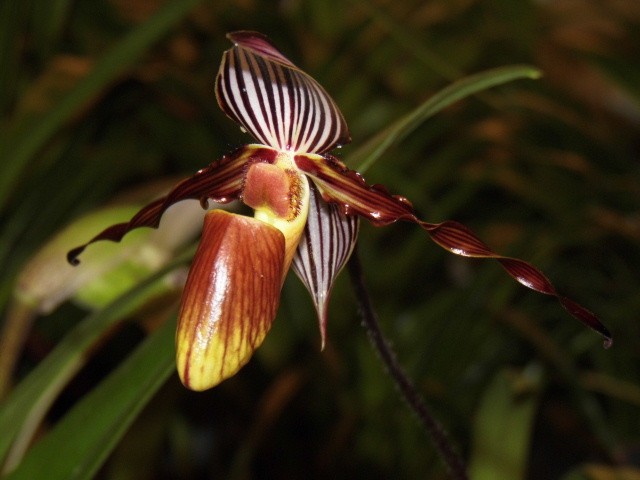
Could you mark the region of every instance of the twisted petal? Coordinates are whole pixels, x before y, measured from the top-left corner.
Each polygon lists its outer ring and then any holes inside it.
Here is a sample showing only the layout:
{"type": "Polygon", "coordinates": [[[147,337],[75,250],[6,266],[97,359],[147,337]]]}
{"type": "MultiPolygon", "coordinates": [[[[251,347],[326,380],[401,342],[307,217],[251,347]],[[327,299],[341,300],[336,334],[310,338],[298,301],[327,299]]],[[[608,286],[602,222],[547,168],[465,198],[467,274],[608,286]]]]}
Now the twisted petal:
{"type": "Polygon", "coordinates": [[[191,267],[183,295],[176,340],[177,366],[180,377],[186,387],[198,391],[210,388],[236,373],[250,358],[253,352],[262,342],[274,319],[278,306],[284,257],[284,238],[279,230],[258,220],[214,209],[206,215],[201,241],[191,267]]]}
{"type": "Polygon", "coordinates": [[[224,54],[216,81],[216,95],[220,106],[227,115],[242,126],[261,143],[282,150],[303,152],[322,153],[349,142],[350,136],[343,116],[330,96],[314,79],[299,69],[278,51],[264,35],[254,32],[235,32],[227,35],[235,46],[224,54]]]}
{"type": "Polygon", "coordinates": [[[94,237],[88,242],[68,252],[67,258],[70,263],[78,264],[77,258],[89,244],[101,240],[120,241],[125,234],[134,229],[141,227],[148,227],[157,228],[164,212],[173,204],[186,199],[199,199],[204,209],[209,199],[215,202],[224,203],[238,198],[242,188],[245,169],[246,165],[258,161],[265,161],[272,162],[277,154],[273,150],[257,145],[249,145],[241,148],[204,168],[191,177],[181,182],[164,197],[158,199],[144,207],[128,222],[117,224],[109,227],[94,237]]]}
{"type": "Polygon", "coordinates": [[[344,215],[337,206],[325,202],[312,184],[311,189],[308,219],[292,265],[295,272],[304,284],[313,298],[319,321],[322,345],[324,348],[327,317],[327,308],[332,287],[335,279],[349,258],[356,243],[359,226],[358,217],[344,215]]]}
{"type": "Polygon", "coordinates": [[[593,313],[571,300],[559,294],[545,275],[532,265],[522,260],[502,256],[495,253],[470,230],[460,223],[453,221],[432,224],[418,219],[411,205],[404,197],[392,196],[381,186],[368,186],[360,175],[347,169],[337,158],[327,155],[296,155],[295,162],[316,184],[325,200],[339,205],[344,213],[361,215],[376,225],[384,225],[400,220],[411,221],[421,226],[437,244],[455,254],[469,257],[492,258],[498,261],[510,276],[523,285],[538,292],[556,297],[561,304],[571,315],[599,333],[605,338],[605,347],[610,346],[612,342],[610,333],[593,313]]]}

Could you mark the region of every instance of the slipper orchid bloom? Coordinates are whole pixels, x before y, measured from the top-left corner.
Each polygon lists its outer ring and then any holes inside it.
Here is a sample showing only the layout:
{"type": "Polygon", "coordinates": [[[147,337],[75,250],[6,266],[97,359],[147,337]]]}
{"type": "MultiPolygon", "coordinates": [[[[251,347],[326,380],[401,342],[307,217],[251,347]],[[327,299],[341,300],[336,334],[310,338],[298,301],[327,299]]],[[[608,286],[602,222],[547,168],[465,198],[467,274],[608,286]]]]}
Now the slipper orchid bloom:
{"type": "Polygon", "coordinates": [[[515,280],[529,288],[555,297],[569,313],[610,340],[610,334],[595,315],[571,300],[558,294],[547,278],[533,266],[521,260],[498,255],[462,224],[452,221],[434,224],[419,220],[410,202],[403,197],[392,195],[381,185],[369,186],[359,173],[349,169],[329,151],[351,141],[345,120],[332,99],[320,85],[286,58],[262,34],[244,31],[228,34],[234,46],[224,54],[216,81],[216,96],[222,110],[260,143],[242,147],[178,184],[168,195],[146,206],[128,222],[109,227],[85,244],[68,252],[69,262],[78,263],[77,257],[88,244],[100,240],[119,241],[127,232],[140,227],[158,227],[163,213],[170,205],[185,199],[198,199],[205,209],[209,201],[223,203],[238,199],[256,211],[253,218],[216,210],[206,213],[202,236],[190,270],[182,298],[176,339],[178,372],[185,386],[194,390],[206,390],[233,375],[249,360],[253,352],[262,342],[276,315],[282,283],[291,265],[311,294],[317,311],[323,346],[325,337],[328,301],[334,280],[350,256],[357,238],[359,216],[379,227],[401,220],[415,223],[425,230],[437,244],[457,255],[496,259],[515,280]]]}

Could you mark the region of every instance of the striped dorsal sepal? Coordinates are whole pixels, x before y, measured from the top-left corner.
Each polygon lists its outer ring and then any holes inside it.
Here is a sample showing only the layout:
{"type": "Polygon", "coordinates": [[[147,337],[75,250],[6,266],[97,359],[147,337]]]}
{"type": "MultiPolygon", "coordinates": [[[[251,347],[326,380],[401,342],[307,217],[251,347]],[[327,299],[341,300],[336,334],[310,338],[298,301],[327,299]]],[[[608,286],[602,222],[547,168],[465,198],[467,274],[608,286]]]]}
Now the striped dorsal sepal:
{"type": "Polygon", "coordinates": [[[350,142],[350,136],[345,120],[335,103],[320,84],[293,64],[276,49],[264,35],[253,32],[235,32],[227,36],[235,45],[224,54],[216,81],[216,94],[219,105],[228,116],[238,123],[260,143],[279,150],[306,153],[323,153],[350,142]]]}

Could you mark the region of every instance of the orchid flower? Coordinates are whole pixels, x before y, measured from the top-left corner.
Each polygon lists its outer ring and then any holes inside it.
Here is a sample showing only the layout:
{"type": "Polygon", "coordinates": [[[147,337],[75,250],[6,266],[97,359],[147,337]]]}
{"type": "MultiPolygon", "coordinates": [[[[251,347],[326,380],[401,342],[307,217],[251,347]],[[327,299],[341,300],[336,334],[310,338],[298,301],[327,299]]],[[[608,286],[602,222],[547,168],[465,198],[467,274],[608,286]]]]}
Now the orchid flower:
{"type": "Polygon", "coordinates": [[[350,256],[357,238],[360,216],[379,227],[401,220],[415,223],[427,232],[434,242],[456,255],[495,259],[516,280],[530,289],[555,297],[570,314],[605,337],[608,344],[612,337],[595,315],[573,301],[561,295],[540,271],[525,261],[496,254],[466,227],[454,221],[432,224],[418,218],[410,202],[402,196],[391,195],[382,185],[368,185],[360,174],[350,169],[328,152],[351,141],[346,122],[333,100],[319,84],[280,53],[264,35],[242,31],[228,34],[234,46],[224,53],[216,81],[216,98],[223,111],[259,142],[241,147],[181,182],[166,196],[147,205],[128,222],[111,226],[85,244],[70,251],[67,258],[73,263],[88,244],[101,240],[119,241],[127,232],[140,227],[158,227],[162,216],[169,206],[184,199],[199,199],[204,209],[210,201],[221,203],[239,199],[255,211],[253,218],[214,209],[206,214],[201,239],[186,282],[179,313],[176,341],[178,373],[185,386],[194,390],[206,390],[233,375],[244,365],[262,342],[276,315],[282,285],[290,265],[311,293],[318,316],[322,345],[325,341],[328,302],[334,280],[350,256]]]}

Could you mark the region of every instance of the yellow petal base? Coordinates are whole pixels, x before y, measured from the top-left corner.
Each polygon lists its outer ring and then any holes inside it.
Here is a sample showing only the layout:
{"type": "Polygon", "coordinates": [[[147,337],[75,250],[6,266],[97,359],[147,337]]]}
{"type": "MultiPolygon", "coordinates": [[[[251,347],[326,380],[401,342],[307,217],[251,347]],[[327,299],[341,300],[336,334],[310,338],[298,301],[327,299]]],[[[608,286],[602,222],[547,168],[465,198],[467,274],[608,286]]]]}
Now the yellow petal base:
{"type": "Polygon", "coordinates": [[[177,368],[183,384],[190,389],[201,391],[212,387],[234,374],[248,362],[254,350],[261,344],[275,317],[279,301],[285,251],[285,238],[277,228],[255,219],[228,213],[220,210],[215,210],[208,213],[205,219],[202,237],[191,267],[183,295],[176,338],[177,368]]]}

